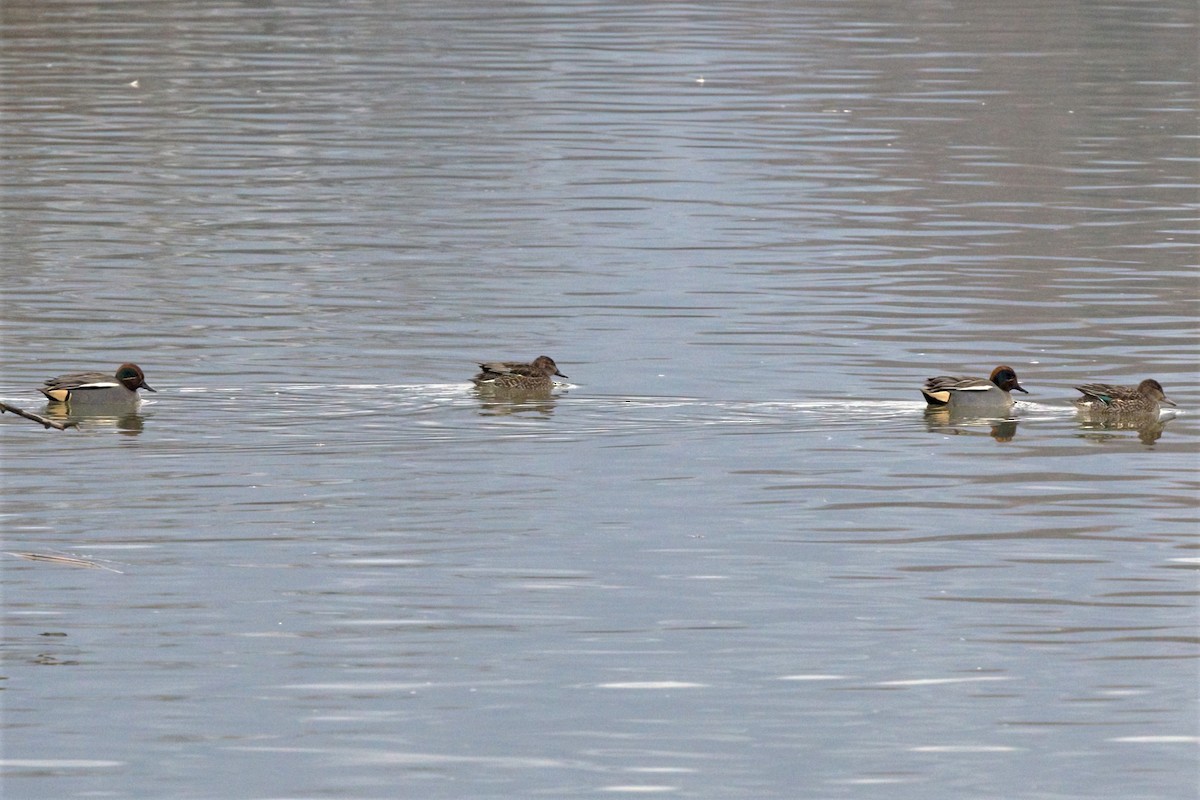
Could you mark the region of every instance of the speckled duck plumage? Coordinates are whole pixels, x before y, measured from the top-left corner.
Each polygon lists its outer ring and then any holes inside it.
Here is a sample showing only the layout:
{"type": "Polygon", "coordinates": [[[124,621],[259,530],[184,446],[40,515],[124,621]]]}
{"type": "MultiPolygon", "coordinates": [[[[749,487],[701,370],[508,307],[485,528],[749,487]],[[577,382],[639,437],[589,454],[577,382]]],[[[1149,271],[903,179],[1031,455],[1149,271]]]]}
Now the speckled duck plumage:
{"type": "Polygon", "coordinates": [[[1158,413],[1161,405],[1176,406],[1176,403],[1167,397],[1160,383],[1152,378],[1141,381],[1137,386],[1123,386],[1095,383],[1074,387],[1084,396],[1075,401],[1076,408],[1091,413],[1120,414],[1141,414],[1158,413]]]}
{"type": "Polygon", "coordinates": [[[480,372],[471,379],[477,387],[512,390],[533,391],[549,390],[554,384],[551,376],[566,378],[559,370],[552,358],[542,355],[530,363],[514,362],[480,362],[480,372]]]}

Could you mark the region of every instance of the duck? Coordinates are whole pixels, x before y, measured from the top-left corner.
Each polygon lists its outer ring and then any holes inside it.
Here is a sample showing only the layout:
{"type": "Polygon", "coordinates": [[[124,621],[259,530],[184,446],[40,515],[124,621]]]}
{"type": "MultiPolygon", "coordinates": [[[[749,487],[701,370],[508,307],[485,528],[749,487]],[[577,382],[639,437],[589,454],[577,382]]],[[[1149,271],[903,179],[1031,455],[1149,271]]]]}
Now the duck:
{"type": "Polygon", "coordinates": [[[551,376],[567,378],[559,369],[552,358],[542,355],[529,363],[515,362],[481,362],[479,366],[481,371],[470,380],[478,387],[513,390],[536,391],[547,391],[554,385],[551,376]]]}
{"type": "Polygon", "coordinates": [[[137,392],[139,388],[151,392],[157,391],[146,383],[142,369],[135,364],[126,363],[119,366],[113,375],[98,372],[72,373],[50,378],[38,390],[53,403],[76,405],[82,404],[107,405],[136,404],[141,399],[137,392]]]}
{"type": "Polygon", "coordinates": [[[992,370],[989,378],[940,376],[928,378],[920,391],[930,407],[942,407],[979,409],[986,408],[1007,409],[1012,407],[1015,402],[1010,393],[1015,390],[1027,394],[1027,390],[1020,386],[1015,370],[1011,366],[1001,365],[992,370]]]}
{"type": "Polygon", "coordinates": [[[1097,383],[1087,384],[1075,387],[1084,397],[1075,400],[1075,406],[1082,411],[1115,414],[1158,414],[1161,405],[1176,407],[1176,403],[1166,396],[1162,386],[1156,379],[1145,379],[1136,386],[1121,386],[1097,383]]]}

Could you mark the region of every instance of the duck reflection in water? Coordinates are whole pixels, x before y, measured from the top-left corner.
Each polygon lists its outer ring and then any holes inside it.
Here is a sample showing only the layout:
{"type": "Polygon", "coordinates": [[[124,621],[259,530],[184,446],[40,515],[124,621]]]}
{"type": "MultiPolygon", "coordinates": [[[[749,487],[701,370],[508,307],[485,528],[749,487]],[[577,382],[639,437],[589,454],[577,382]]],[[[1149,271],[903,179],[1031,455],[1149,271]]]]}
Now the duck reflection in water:
{"type": "Polygon", "coordinates": [[[47,398],[46,417],[58,421],[71,422],[81,427],[115,427],[125,433],[137,434],[143,430],[143,418],[140,412],[142,399],[138,392],[139,388],[152,393],[157,391],[146,383],[144,371],[134,363],[123,363],[113,373],[85,372],[64,374],[46,380],[38,390],[47,398]]]}
{"type": "Polygon", "coordinates": [[[1107,432],[1136,430],[1142,443],[1152,444],[1160,438],[1166,423],[1175,417],[1176,412],[1163,406],[1175,407],[1176,403],[1167,396],[1158,380],[1145,379],[1136,386],[1128,386],[1094,383],[1075,387],[1083,396],[1074,401],[1082,429],[1089,432],[1086,437],[1098,441],[1104,441],[1115,438],[1107,432]]]}
{"type": "Polygon", "coordinates": [[[541,392],[525,392],[508,390],[500,392],[478,391],[480,403],[480,414],[484,416],[500,416],[533,413],[548,417],[554,413],[557,397],[549,391],[541,392]]]}
{"type": "Polygon", "coordinates": [[[511,414],[532,411],[548,415],[554,412],[555,397],[552,391],[558,386],[551,376],[566,378],[551,358],[543,355],[529,363],[515,362],[483,362],[479,364],[480,372],[471,379],[477,389],[484,413],[490,415],[511,414]]]}
{"type": "Polygon", "coordinates": [[[1153,444],[1162,436],[1165,426],[1175,415],[1171,413],[1160,417],[1156,415],[1127,416],[1093,417],[1081,414],[1080,425],[1084,438],[1099,443],[1103,443],[1126,438],[1121,431],[1136,431],[1141,442],[1148,445],[1153,444]]]}
{"type": "Polygon", "coordinates": [[[61,403],[49,403],[46,408],[44,414],[47,418],[57,421],[74,423],[81,429],[110,427],[128,435],[138,435],[143,431],[145,418],[139,409],[131,409],[127,407],[85,406],[71,406],[61,403]]]}
{"type": "Polygon", "coordinates": [[[976,414],[956,412],[945,406],[930,406],[925,409],[925,420],[927,428],[930,432],[955,435],[980,435],[984,432],[978,429],[987,426],[989,435],[998,442],[1009,442],[1015,437],[1018,421],[1012,418],[981,417],[976,414]]]}

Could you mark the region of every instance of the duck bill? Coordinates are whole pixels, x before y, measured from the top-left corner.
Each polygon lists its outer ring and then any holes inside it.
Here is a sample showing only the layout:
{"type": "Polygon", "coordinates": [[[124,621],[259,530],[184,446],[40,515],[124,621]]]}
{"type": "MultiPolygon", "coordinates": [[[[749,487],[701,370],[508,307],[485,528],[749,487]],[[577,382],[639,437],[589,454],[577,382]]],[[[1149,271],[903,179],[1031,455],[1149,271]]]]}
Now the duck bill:
{"type": "Polygon", "coordinates": [[[156,390],[147,384],[143,382],[140,388],[144,389],[150,392],[157,393],[157,390],[156,390]]]}
{"type": "Polygon", "coordinates": [[[1160,400],[1160,404],[1169,406],[1173,407],[1177,407],[1177,403],[1164,395],[1160,400]]]}
{"type": "Polygon", "coordinates": [[[1027,390],[1026,390],[1018,384],[1014,384],[1012,388],[1013,390],[1022,392],[1023,393],[1028,394],[1027,390]]]}

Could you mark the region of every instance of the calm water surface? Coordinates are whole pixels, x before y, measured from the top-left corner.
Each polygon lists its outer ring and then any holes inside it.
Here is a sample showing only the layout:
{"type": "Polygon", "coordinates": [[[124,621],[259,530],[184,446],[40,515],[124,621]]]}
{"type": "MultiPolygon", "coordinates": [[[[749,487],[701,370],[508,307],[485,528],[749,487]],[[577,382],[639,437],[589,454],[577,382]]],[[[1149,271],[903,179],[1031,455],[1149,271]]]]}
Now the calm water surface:
{"type": "Polygon", "coordinates": [[[1198,798],[1198,566],[1200,562],[1197,287],[1196,11],[1192,3],[743,3],[347,3],[15,2],[1,8],[3,401],[41,411],[35,386],[50,375],[137,360],[158,392],[133,415],[83,418],[79,431],[54,432],[1,416],[4,634],[0,776],[5,797],[501,798],[659,795],[692,798],[1198,798]],[[982,374],[1009,362],[1029,390],[1007,421],[926,415],[916,387],[930,374],[982,374]],[[1180,408],[1162,421],[1108,428],[1079,421],[1067,402],[1081,381],[1131,382],[1155,376],[1180,408]],[[477,359],[528,358],[549,353],[571,379],[550,397],[515,403],[477,395],[467,381],[477,359]]]}

